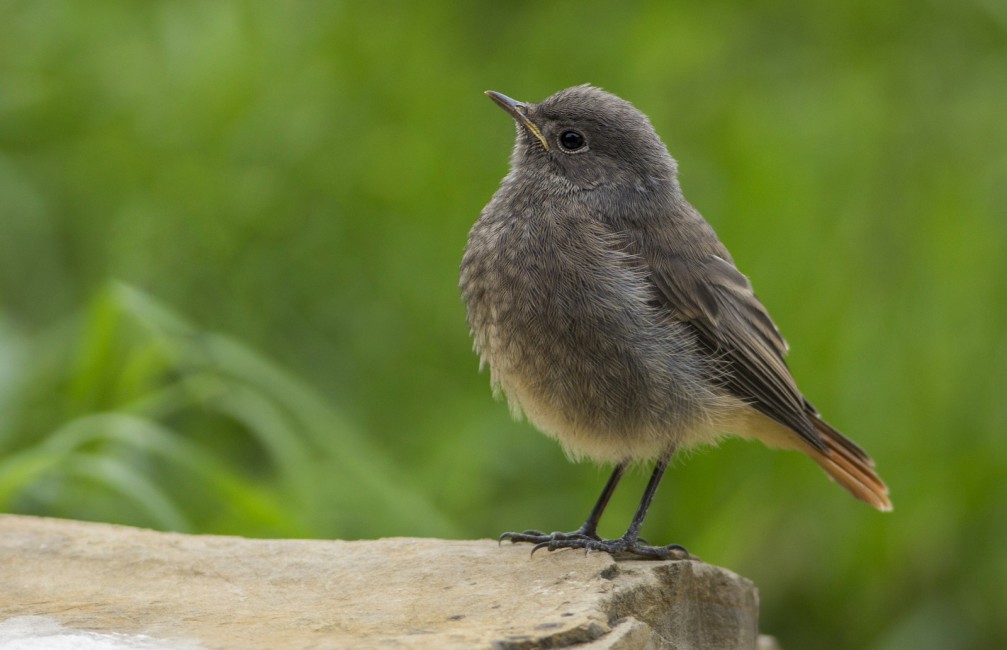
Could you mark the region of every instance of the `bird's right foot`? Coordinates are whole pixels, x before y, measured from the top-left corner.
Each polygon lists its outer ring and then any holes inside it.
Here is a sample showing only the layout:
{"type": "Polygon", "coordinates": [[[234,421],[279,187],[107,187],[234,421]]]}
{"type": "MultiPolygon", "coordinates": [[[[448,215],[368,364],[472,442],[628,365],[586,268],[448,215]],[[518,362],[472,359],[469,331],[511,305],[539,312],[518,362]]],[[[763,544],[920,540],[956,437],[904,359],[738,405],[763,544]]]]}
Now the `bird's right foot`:
{"type": "Polygon", "coordinates": [[[508,541],[515,543],[548,544],[552,542],[558,542],[574,540],[592,541],[599,541],[602,539],[594,533],[588,532],[582,528],[568,533],[557,532],[547,533],[536,530],[526,530],[522,532],[506,532],[501,534],[498,539],[498,542],[508,541]]]}

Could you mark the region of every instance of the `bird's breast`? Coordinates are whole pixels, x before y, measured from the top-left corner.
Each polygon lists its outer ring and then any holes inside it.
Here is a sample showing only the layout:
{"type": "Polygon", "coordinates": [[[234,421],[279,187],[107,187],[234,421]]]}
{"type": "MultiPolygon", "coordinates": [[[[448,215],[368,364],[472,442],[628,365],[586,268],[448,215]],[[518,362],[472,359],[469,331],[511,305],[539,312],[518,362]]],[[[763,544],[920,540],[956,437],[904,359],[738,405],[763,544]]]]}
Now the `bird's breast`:
{"type": "Polygon", "coordinates": [[[484,215],[473,229],[463,262],[461,286],[476,344],[495,371],[528,371],[540,365],[543,357],[574,375],[588,371],[587,357],[595,357],[604,352],[614,353],[611,343],[636,338],[645,324],[648,298],[645,279],[632,258],[620,250],[613,236],[589,218],[540,206],[536,209],[500,218],[497,214],[484,215]]]}
{"type": "Polygon", "coordinates": [[[472,230],[461,268],[461,287],[476,348],[490,368],[493,386],[506,394],[513,410],[525,413],[538,427],[561,440],[571,453],[609,460],[657,455],[668,444],[667,435],[678,427],[675,420],[692,416],[687,383],[675,380],[673,369],[691,364],[692,345],[687,336],[676,336],[675,325],[661,321],[645,269],[634,256],[626,252],[620,238],[584,211],[553,205],[525,205],[519,212],[492,201],[472,230]]]}

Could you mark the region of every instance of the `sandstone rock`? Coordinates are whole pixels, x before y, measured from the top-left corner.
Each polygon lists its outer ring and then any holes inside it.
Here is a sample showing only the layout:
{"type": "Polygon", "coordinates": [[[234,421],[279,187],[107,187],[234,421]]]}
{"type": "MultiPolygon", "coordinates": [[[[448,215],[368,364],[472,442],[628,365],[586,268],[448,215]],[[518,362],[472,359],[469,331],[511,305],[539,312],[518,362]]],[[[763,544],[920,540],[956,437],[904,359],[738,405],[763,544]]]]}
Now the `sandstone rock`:
{"type": "Polygon", "coordinates": [[[615,650],[643,648],[756,648],[758,596],[752,583],[726,570],[697,561],[615,561],[608,554],[567,551],[529,555],[529,547],[492,542],[401,538],[370,541],[267,540],[174,534],[104,524],[4,515],[0,516],[0,647],[54,647],[59,636],[78,638],[78,647],[129,648],[474,648],[519,649],[567,647],[615,650]],[[53,641],[47,645],[12,645],[43,636],[53,641]],[[107,645],[82,645],[85,637],[107,645]]]}

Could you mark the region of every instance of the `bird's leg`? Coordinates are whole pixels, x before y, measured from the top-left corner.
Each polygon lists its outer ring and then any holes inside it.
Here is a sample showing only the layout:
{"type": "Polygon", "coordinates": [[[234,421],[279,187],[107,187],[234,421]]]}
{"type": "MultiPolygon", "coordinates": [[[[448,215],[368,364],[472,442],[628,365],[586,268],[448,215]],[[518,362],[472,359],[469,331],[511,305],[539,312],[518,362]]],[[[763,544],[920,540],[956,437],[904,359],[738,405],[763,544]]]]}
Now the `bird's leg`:
{"type": "Polygon", "coordinates": [[[597,534],[597,528],[601,517],[609,501],[625,471],[629,461],[624,461],[617,465],[605,486],[599,498],[587,519],[581,527],[575,531],[568,533],[555,532],[547,534],[536,530],[527,530],[523,532],[506,532],[500,535],[499,541],[524,542],[539,544],[563,540],[600,540],[597,534]]]}
{"type": "Polygon", "coordinates": [[[614,540],[601,540],[597,536],[591,537],[549,538],[538,542],[533,550],[546,549],[550,551],[566,548],[579,548],[602,551],[614,554],[622,553],[635,555],[645,558],[661,560],[691,558],[685,548],[676,544],[664,546],[651,546],[641,542],[639,533],[653,498],[667,468],[673,450],[669,450],[660,459],[655,467],[639,505],[629,527],[622,537],[614,540]]]}

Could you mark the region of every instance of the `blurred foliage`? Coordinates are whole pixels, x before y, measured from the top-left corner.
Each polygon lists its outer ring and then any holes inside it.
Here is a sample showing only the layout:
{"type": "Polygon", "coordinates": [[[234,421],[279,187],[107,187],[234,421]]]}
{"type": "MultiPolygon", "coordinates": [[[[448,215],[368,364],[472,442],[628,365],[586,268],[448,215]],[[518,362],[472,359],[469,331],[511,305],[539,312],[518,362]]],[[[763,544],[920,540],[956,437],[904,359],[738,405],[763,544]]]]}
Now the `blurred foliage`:
{"type": "MultiPolygon", "coordinates": [[[[675,542],[755,580],[762,592],[762,625],[788,648],[1007,648],[1003,587],[1007,580],[1007,120],[1007,5],[993,1],[905,3],[530,3],[191,3],[98,1],[90,3],[7,1],[0,7],[0,509],[200,532],[350,538],[386,535],[490,536],[514,528],[574,529],[584,518],[608,472],[565,462],[561,450],[491,401],[486,376],[477,374],[456,289],[457,265],[468,229],[504,174],[514,126],[480,93],[488,87],[534,101],[571,84],[590,82],[618,93],[648,113],[679,162],[686,194],[719,231],[791,342],[794,375],[825,416],[872,452],[892,490],[895,513],[877,515],[832,485],[806,459],[737,441],[683,458],[669,475],[644,533],[653,541],[675,542]]],[[[628,478],[603,522],[603,533],[616,536],[629,520],[647,473],[628,478]]]]}

